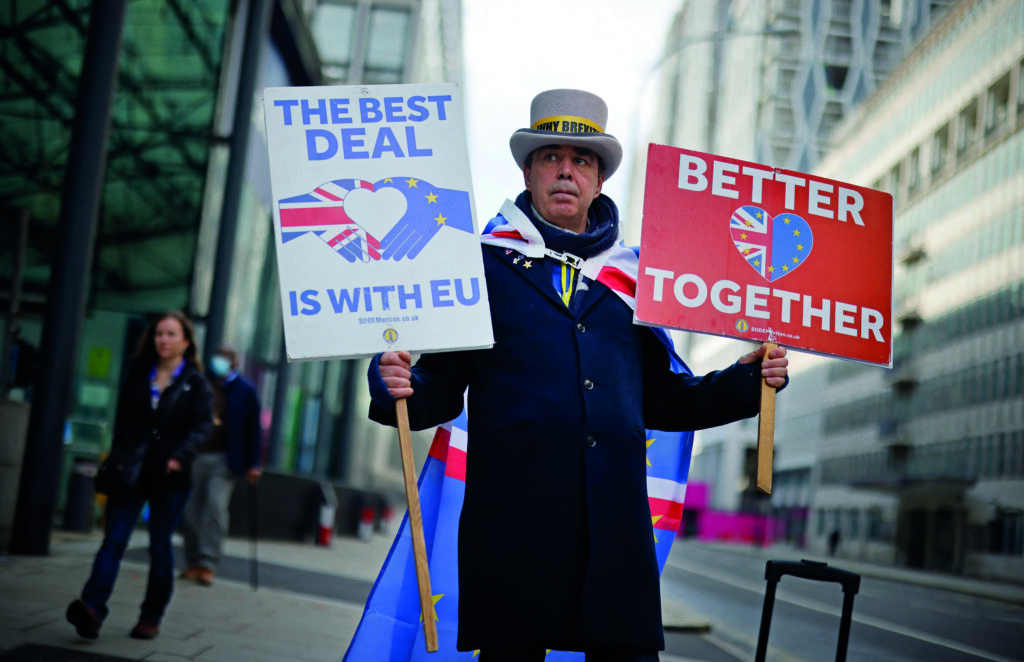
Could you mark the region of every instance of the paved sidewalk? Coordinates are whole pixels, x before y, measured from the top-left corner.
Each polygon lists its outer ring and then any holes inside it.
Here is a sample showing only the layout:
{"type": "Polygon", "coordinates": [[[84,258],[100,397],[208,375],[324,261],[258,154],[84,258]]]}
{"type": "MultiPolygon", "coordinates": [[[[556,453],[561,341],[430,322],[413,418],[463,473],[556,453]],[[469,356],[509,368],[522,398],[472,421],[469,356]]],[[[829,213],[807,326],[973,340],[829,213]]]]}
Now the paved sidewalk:
{"type": "MultiPolygon", "coordinates": [[[[111,612],[97,641],[80,640],[63,617],[67,604],[79,594],[99,545],[100,534],[75,534],[55,532],[49,557],[0,556],[0,661],[6,652],[28,644],[60,648],[80,655],[59,659],[98,660],[100,656],[155,662],[241,662],[339,662],[358,625],[367,596],[391,545],[393,535],[373,535],[369,541],[336,537],[329,548],[307,544],[261,541],[258,546],[257,591],[251,587],[250,543],[240,539],[228,539],[225,559],[213,588],[179,580],[159,637],[152,641],[135,640],[126,636],[136,621],[146,582],[146,531],[140,528],[135,532],[110,603],[111,612]]],[[[698,613],[682,604],[665,604],[666,628],[687,632],[706,632],[709,626],[698,613]]],[[[687,662],[684,658],[662,654],[661,662],[687,662]]]]}
{"type": "MultiPolygon", "coordinates": [[[[134,536],[110,604],[111,612],[97,641],[80,640],[63,617],[66,606],[82,589],[101,535],[55,532],[49,557],[0,556],[0,662],[6,662],[5,653],[29,643],[68,651],[68,657],[22,658],[34,662],[41,660],[95,662],[102,657],[153,662],[280,662],[338,662],[345,652],[361,616],[365,601],[391,544],[392,535],[373,535],[369,541],[337,537],[329,548],[306,544],[271,541],[259,542],[257,574],[253,578],[249,542],[239,539],[227,540],[227,555],[213,588],[179,580],[160,635],[155,641],[138,641],[127,636],[136,619],[146,580],[146,532],[140,528],[134,536]],[[254,578],[260,583],[257,591],[249,583],[254,578]]],[[[921,584],[1024,605],[1024,586],[836,560],[835,564],[868,576],[921,584]]],[[[666,630],[699,634],[711,629],[703,615],[682,603],[666,603],[663,607],[666,630]]],[[[721,549],[763,558],[801,558],[803,552],[779,546],[766,549],[721,544],[721,549]]],[[[697,662],[688,658],[663,653],[662,662],[697,662]]],[[[700,636],[693,637],[694,650],[707,650],[700,636]]],[[[699,543],[677,543],[674,553],[685,554],[686,545],[699,543]]]]}
{"type": "MultiPolygon", "coordinates": [[[[145,588],[147,563],[131,560],[137,554],[145,555],[146,535],[141,529],[133,537],[131,549],[123,564],[110,606],[111,612],[97,641],[80,640],[63,616],[66,606],[80,592],[99,544],[99,535],[81,536],[57,533],[48,557],[0,556],[0,652],[31,643],[71,649],[80,652],[154,662],[181,662],[184,658],[203,662],[340,661],[359,621],[366,595],[391,542],[377,535],[369,541],[337,540],[331,548],[263,541],[259,544],[260,570],[269,572],[271,564],[352,579],[365,586],[360,602],[324,598],[278,588],[264,588],[254,591],[245,580],[219,577],[212,588],[179,580],[159,637],[152,641],[133,640],[127,636],[136,619],[145,588]]],[[[230,540],[226,551],[233,557],[247,558],[249,545],[243,541],[230,540]]]]}

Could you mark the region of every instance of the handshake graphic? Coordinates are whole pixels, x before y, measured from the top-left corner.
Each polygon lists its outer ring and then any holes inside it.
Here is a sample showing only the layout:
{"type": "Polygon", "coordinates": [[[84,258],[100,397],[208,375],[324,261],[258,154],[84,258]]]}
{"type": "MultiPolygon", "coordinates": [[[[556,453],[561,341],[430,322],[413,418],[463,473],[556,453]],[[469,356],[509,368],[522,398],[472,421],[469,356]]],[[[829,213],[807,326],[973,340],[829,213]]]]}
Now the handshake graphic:
{"type": "Polygon", "coordinates": [[[469,195],[464,191],[436,187],[423,180],[410,177],[388,177],[376,182],[354,179],[333,180],[318,186],[309,193],[279,200],[282,244],[312,232],[350,263],[383,260],[415,259],[427,244],[445,227],[469,233],[473,232],[469,195]]]}

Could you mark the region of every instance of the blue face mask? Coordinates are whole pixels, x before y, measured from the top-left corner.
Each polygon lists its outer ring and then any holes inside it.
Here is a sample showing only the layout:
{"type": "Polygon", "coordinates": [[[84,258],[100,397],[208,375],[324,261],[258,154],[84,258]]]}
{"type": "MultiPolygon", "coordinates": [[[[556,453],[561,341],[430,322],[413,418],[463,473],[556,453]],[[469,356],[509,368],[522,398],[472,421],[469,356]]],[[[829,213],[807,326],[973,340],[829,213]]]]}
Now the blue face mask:
{"type": "Polygon", "coordinates": [[[210,370],[215,376],[223,378],[230,374],[231,370],[231,360],[221,355],[214,355],[210,361],[210,370]]]}

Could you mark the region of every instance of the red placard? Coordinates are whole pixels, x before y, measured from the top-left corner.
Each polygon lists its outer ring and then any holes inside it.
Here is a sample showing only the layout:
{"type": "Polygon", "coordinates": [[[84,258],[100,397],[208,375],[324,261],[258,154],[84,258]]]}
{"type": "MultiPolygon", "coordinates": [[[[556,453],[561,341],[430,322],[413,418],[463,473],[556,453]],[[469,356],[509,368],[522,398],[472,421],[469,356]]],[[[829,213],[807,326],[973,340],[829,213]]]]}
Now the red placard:
{"type": "Polygon", "coordinates": [[[770,341],[794,348],[891,367],[892,317],[893,229],[891,194],[811,175],[699,152],[653,144],[649,146],[637,296],[636,318],[642,323],[757,341],[770,341]]]}

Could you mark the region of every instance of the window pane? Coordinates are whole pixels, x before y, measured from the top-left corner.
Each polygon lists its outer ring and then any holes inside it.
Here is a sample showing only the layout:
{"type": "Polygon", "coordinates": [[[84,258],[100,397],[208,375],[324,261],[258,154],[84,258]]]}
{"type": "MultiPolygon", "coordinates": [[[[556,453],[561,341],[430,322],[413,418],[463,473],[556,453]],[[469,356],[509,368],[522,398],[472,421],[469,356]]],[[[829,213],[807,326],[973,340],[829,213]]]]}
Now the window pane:
{"type": "Polygon", "coordinates": [[[346,67],[350,64],[352,58],[353,40],[357,9],[355,5],[349,4],[331,4],[319,4],[313,19],[312,27],[314,38],[320,53],[321,59],[327,64],[346,67]]]}
{"type": "Polygon", "coordinates": [[[410,18],[409,11],[405,9],[376,7],[371,11],[365,55],[364,78],[367,83],[382,82],[400,82],[405,62],[410,18]]]}

